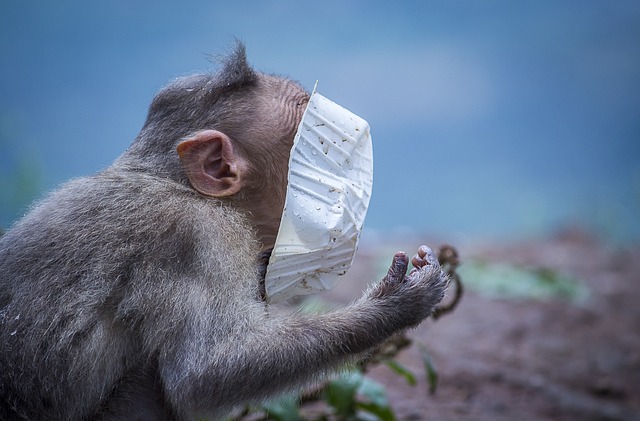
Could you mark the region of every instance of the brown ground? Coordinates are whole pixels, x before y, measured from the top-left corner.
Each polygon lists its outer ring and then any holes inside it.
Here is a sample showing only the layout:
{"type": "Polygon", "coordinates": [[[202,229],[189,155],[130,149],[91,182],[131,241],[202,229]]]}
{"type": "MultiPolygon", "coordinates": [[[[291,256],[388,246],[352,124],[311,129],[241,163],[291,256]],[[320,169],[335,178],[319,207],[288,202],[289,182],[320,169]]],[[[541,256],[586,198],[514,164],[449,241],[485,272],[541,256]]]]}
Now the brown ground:
{"type": "MultiPolygon", "coordinates": [[[[589,289],[589,298],[580,304],[553,298],[549,300],[490,298],[467,288],[458,309],[440,319],[424,323],[410,335],[426,346],[439,374],[438,391],[433,395],[428,394],[422,361],[415,346],[402,352],[397,358],[419,376],[419,384],[413,388],[383,365],[373,368],[371,376],[386,386],[391,404],[400,420],[640,420],[640,248],[606,246],[585,235],[573,231],[547,240],[507,244],[457,244],[462,261],[480,258],[493,262],[505,262],[552,269],[568,274],[584,283],[589,289]]],[[[361,293],[366,281],[376,276],[381,260],[390,260],[394,247],[386,240],[384,247],[362,247],[347,278],[334,290],[324,296],[329,300],[342,304],[361,293]]],[[[402,249],[413,254],[418,242],[404,240],[402,249]]]]}

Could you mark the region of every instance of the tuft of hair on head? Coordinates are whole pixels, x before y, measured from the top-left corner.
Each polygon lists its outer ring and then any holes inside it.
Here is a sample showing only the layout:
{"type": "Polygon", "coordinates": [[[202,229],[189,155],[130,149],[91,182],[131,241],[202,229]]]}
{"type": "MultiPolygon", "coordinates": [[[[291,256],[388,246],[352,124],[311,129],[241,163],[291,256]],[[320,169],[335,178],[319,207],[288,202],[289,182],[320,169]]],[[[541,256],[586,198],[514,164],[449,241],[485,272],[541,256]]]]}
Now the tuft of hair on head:
{"type": "MultiPolygon", "coordinates": [[[[243,127],[239,120],[246,121],[248,117],[249,104],[253,97],[248,93],[258,85],[261,76],[247,62],[246,49],[243,43],[236,39],[235,45],[228,54],[217,57],[221,69],[214,73],[202,73],[178,78],[160,90],[151,102],[145,123],[140,133],[129,149],[127,156],[144,156],[144,159],[137,161],[136,165],[144,164],[158,173],[162,167],[166,167],[166,163],[151,161],[151,156],[164,157],[170,155],[175,158],[175,149],[178,142],[193,134],[196,129],[213,128],[226,131],[229,135],[234,135],[233,129],[243,127]],[[233,112],[237,109],[243,109],[243,113],[233,112]]],[[[169,164],[174,166],[170,171],[175,179],[177,174],[182,174],[182,167],[176,159],[169,164]]]]}
{"type": "Polygon", "coordinates": [[[254,69],[248,64],[246,56],[246,48],[243,42],[236,38],[234,50],[224,58],[220,59],[223,66],[217,76],[217,85],[225,89],[232,88],[239,88],[246,85],[252,85],[256,83],[258,76],[254,69]]]}

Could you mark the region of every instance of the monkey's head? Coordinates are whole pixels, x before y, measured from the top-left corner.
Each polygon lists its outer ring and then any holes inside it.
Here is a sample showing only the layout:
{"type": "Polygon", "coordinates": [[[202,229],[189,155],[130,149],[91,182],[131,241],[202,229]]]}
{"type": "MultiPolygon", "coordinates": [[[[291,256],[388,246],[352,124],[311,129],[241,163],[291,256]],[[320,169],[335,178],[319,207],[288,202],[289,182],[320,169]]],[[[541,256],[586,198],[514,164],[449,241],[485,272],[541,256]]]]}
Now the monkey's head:
{"type": "Polygon", "coordinates": [[[235,50],[225,61],[221,71],[214,74],[203,74],[180,78],[162,89],[153,100],[143,129],[125,155],[133,159],[134,165],[161,176],[171,178],[194,189],[201,195],[230,203],[248,215],[265,249],[272,247],[276,237],[285,200],[289,157],[294,137],[309,98],[308,93],[298,84],[286,79],[256,72],[247,63],[244,45],[237,43],[235,50]]]}

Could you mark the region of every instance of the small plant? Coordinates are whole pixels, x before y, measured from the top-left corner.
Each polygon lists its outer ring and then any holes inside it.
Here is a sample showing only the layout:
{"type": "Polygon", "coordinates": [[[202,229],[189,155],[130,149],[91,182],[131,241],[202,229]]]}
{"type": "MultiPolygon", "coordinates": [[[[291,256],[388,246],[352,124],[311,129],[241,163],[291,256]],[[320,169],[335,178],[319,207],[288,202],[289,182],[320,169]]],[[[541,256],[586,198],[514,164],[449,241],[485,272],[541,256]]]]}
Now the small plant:
{"type": "Polygon", "coordinates": [[[547,299],[556,298],[573,302],[582,302],[588,297],[588,291],[584,284],[560,272],[544,267],[530,267],[506,263],[492,263],[479,260],[475,260],[465,264],[461,271],[467,280],[466,286],[483,295],[496,298],[519,299],[547,299]]]}
{"type": "MultiPolygon", "coordinates": [[[[316,421],[334,420],[355,421],[364,420],[395,421],[396,417],[387,397],[386,391],[383,385],[366,376],[364,369],[360,367],[354,367],[335,378],[327,382],[317,389],[310,392],[295,396],[287,396],[277,400],[266,403],[260,407],[247,409],[237,420],[264,420],[287,421],[309,420],[316,421]]],[[[384,364],[397,374],[406,380],[408,384],[415,386],[417,382],[415,374],[394,359],[384,359],[379,362],[384,364]]],[[[425,361],[429,361],[428,365],[427,376],[430,386],[430,392],[434,392],[437,375],[427,356],[425,361]]]]}

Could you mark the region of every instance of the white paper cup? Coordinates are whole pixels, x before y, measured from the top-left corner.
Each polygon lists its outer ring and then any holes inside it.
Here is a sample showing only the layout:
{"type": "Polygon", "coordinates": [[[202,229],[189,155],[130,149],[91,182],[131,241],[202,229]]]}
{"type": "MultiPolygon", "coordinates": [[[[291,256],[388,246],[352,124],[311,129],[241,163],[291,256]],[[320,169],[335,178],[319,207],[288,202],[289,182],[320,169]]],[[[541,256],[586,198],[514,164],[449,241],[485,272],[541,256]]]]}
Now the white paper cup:
{"type": "Polygon", "coordinates": [[[368,122],[317,93],[313,92],[296,135],[290,158],[287,196],[278,234],[267,269],[265,284],[267,301],[275,302],[295,296],[315,293],[332,288],[351,265],[356,251],[371,195],[373,171],[372,145],[368,122]]]}

